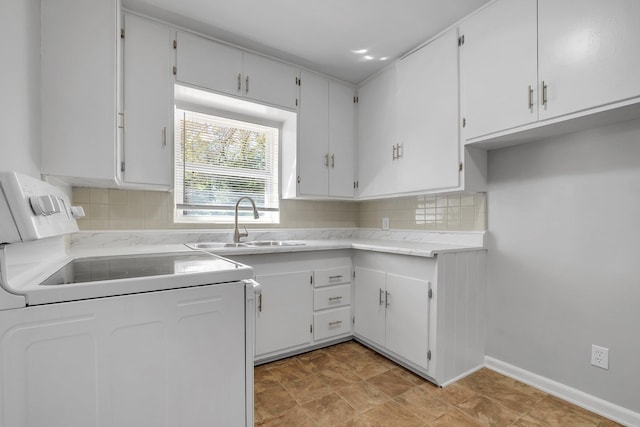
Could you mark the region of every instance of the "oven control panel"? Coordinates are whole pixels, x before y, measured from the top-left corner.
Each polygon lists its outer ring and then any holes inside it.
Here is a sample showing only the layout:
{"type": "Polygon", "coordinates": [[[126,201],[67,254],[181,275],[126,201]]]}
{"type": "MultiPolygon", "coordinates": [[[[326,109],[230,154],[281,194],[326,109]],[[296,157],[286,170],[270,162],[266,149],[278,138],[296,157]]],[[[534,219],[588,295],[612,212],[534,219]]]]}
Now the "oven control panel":
{"type": "Polygon", "coordinates": [[[82,208],[72,207],[67,195],[60,189],[50,184],[29,176],[13,172],[2,172],[0,178],[0,243],[10,243],[22,241],[28,241],[67,234],[79,231],[75,218],[83,214],[82,208]]]}

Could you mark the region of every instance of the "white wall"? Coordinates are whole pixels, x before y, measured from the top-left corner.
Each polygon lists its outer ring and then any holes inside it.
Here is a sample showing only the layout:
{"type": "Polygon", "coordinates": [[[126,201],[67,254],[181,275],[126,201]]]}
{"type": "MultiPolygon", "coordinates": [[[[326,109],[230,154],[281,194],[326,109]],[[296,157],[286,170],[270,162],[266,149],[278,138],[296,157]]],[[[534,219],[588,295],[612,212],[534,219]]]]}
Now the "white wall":
{"type": "Polygon", "coordinates": [[[3,0],[0,16],[0,26],[3,30],[3,35],[0,39],[0,50],[3,60],[0,72],[0,170],[15,170],[38,177],[40,176],[40,17],[40,0],[3,0]]]}
{"type": "Polygon", "coordinates": [[[487,355],[578,389],[640,413],[640,120],[628,122],[490,152],[488,206],[490,241],[488,256],[488,332],[487,355]],[[606,371],[590,365],[591,343],[609,348],[610,369],[606,371]]]}

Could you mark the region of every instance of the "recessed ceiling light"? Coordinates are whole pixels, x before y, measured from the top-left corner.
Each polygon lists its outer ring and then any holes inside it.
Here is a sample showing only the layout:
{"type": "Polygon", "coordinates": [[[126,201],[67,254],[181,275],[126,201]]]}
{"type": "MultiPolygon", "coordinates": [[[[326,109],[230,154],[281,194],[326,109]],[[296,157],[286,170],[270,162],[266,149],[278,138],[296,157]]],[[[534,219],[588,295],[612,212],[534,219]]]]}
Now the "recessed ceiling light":
{"type": "Polygon", "coordinates": [[[389,60],[388,59],[388,57],[382,57],[378,60],[383,61],[389,60]]]}
{"type": "Polygon", "coordinates": [[[358,54],[363,54],[368,52],[368,50],[366,49],[362,49],[358,50],[354,50],[351,52],[358,54]]]}
{"type": "Polygon", "coordinates": [[[374,58],[372,56],[366,55],[362,58],[365,60],[370,61],[368,60],[373,60],[374,58]]]}

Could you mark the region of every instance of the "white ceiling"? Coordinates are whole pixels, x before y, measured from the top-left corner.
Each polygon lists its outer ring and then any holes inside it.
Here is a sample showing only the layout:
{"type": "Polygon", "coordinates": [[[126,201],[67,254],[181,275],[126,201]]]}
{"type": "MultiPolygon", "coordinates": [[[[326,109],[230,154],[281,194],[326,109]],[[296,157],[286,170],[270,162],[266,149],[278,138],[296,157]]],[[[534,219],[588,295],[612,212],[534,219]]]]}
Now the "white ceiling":
{"type": "Polygon", "coordinates": [[[323,73],[354,84],[361,82],[391,62],[427,40],[490,0],[123,0],[125,8],[155,17],[249,49],[258,51],[323,73]],[[367,53],[355,53],[366,49],[367,53]]]}

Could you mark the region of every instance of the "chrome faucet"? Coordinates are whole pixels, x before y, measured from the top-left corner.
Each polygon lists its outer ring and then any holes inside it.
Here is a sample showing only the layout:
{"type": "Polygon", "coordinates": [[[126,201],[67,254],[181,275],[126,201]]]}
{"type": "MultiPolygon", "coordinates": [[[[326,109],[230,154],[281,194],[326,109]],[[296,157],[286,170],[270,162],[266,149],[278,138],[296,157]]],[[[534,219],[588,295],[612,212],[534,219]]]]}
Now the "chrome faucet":
{"type": "Polygon", "coordinates": [[[252,206],[253,210],[254,219],[259,219],[259,214],[254,201],[251,197],[245,196],[239,198],[235,205],[235,219],[234,236],[233,240],[235,243],[239,243],[241,238],[248,236],[248,232],[245,225],[244,232],[240,232],[238,228],[238,208],[241,201],[245,199],[249,200],[252,206]]]}

